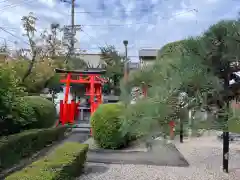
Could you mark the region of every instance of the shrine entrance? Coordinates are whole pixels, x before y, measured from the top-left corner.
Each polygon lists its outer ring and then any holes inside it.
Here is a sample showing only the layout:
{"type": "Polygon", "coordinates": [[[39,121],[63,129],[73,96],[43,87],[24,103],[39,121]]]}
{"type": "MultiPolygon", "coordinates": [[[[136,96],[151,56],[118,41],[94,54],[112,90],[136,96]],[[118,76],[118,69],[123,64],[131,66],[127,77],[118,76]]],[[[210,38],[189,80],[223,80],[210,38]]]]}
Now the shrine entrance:
{"type": "Polygon", "coordinates": [[[105,70],[92,68],[93,69],[81,70],[73,70],[55,69],[56,74],[57,73],[62,74],[62,76],[60,82],[65,84],[65,93],[64,100],[60,100],[60,105],[59,124],[74,124],[82,126],[82,128],[91,128],[90,125],[90,116],[94,113],[97,108],[102,102],[102,85],[107,82],[102,78],[100,76],[104,74],[106,72],[105,70]],[[73,100],[69,101],[70,87],[70,85],[75,83],[76,84],[84,84],[85,86],[85,97],[87,97],[88,101],[88,103],[87,101],[88,106],[84,106],[80,101],[76,102],[76,100],[73,100]],[[87,122],[84,118],[85,113],[91,114],[89,115],[87,122]],[[80,123],[83,122],[85,123],[80,123]]]}

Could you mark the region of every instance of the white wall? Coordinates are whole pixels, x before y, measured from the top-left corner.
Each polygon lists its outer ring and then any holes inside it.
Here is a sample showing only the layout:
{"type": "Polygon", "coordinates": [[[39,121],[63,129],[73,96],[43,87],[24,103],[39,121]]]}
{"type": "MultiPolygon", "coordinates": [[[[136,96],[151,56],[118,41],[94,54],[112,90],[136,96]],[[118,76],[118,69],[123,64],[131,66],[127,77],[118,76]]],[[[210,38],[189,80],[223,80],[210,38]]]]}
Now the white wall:
{"type": "MultiPolygon", "coordinates": [[[[56,99],[55,97],[54,101],[56,105],[56,110],[59,115],[60,109],[60,100],[64,100],[65,93],[65,89],[66,89],[64,85],[63,90],[63,91],[56,94],[56,99]]],[[[70,92],[68,98],[68,103],[70,103],[73,98],[72,94],[70,92]]]]}
{"type": "Polygon", "coordinates": [[[146,60],[142,61],[141,59],[140,67],[143,68],[145,66],[149,66],[154,64],[155,62],[155,60],[146,60]]]}

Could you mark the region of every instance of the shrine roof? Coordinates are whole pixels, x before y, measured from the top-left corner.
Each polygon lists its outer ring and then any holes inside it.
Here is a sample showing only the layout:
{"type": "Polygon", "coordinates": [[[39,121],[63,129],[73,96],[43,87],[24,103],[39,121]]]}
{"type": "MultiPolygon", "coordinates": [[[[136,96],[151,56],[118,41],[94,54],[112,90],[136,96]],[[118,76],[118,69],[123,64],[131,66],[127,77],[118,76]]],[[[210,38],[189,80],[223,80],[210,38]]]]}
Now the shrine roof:
{"type": "Polygon", "coordinates": [[[80,70],[70,70],[60,69],[56,68],[55,71],[57,73],[65,73],[80,74],[105,74],[106,70],[99,68],[91,68],[80,70]]]}

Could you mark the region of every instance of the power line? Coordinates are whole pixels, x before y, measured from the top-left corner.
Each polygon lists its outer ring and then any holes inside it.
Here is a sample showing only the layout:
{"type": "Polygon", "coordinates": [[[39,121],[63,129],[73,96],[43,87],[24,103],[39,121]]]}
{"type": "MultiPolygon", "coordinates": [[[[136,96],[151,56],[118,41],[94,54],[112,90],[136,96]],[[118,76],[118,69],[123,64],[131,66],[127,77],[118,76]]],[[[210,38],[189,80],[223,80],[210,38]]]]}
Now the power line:
{"type": "MultiPolygon", "coordinates": [[[[130,11],[125,10],[115,11],[116,12],[122,13],[135,12],[137,13],[142,12],[147,12],[151,10],[151,8],[144,8],[146,9],[134,10],[128,10],[130,11]]],[[[79,14],[101,14],[106,12],[104,11],[77,11],[74,13],[79,14]]],[[[158,11],[151,11],[154,12],[160,12],[158,11]]]]}
{"type": "MultiPolygon", "coordinates": [[[[91,50],[98,49],[96,48],[87,48],[89,49],[79,48],[86,51],[91,50]]],[[[128,55],[128,57],[133,58],[139,58],[139,56],[133,55],[128,55]]],[[[95,41],[97,43],[99,50],[104,46],[101,46],[101,44],[95,41]]],[[[93,37],[89,35],[89,34],[82,30],[83,34],[84,33],[91,38],[93,38],[93,37]]],[[[136,48],[130,47],[127,49],[134,49],[136,48]]],[[[106,41],[105,44],[106,45],[107,45],[106,41]]],[[[115,49],[119,49],[121,48],[117,48],[115,49]]]]}
{"type": "Polygon", "coordinates": [[[8,42],[14,43],[15,44],[17,42],[9,40],[3,37],[0,37],[0,39],[2,39],[8,42]]]}
{"type": "Polygon", "coordinates": [[[18,3],[15,3],[9,4],[5,6],[4,5],[2,9],[0,9],[0,13],[3,13],[1,12],[7,9],[16,7],[22,4],[26,4],[26,2],[29,3],[29,2],[33,2],[35,0],[24,0],[18,3]]]}
{"type": "MultiPolygon", "coordinates": [[[[133,12],[137,13],[146,12],[157,13],[160,11],[151,11],[151,8],[145,8],[147,9],[133,10],[128,10],[130,11],[124,10],[116,11],[114,12],[125,13],[133,12]]],[[[79,14],[103,14],[106,12],[104,11],[77,11],[74,13],[79,14]]],[[[195,9],[189,9],[186,11],[198,11],[195,9]]],[[[69,14],[68,14],[69,16],[71,15],[69,14]]]]}
{"type": "MultiPolygon", "coordinates": [[[[95,42],[96,42],[99,49],[102,47],[104,47],[99,43],[90,35],[82,29],[82,32],[85,34],[91,39],[95,40],[95,42]]],[[[105,41],[105,46],[107,44],[105,41]]]]}
{"type": "Polygon", "coordinates": [[[8,34],[16,38],[17,39],[21,40],[23,42],[28,45],[30,45],[28,42],[17,36],[9,31],[2,27],[0,27],[1,31],[2,30],[8,34]]]}
{"type": "MultiPolygon", "coordinates": [[[[149,24],[149,21],[145,22],[132,23],[124,24],[82,24],[82,26],[114,26],[112,27],[117,26],[123,26],[134,25],[145,24],[149,24]]],[[[175,15],[163,17],[159,18],[163,20],[164,19],[169,19],[185,14],[191,12],[198,12],[198,10],[194,9],[193,9],[180,13],[175,14],[175,15]]]]}

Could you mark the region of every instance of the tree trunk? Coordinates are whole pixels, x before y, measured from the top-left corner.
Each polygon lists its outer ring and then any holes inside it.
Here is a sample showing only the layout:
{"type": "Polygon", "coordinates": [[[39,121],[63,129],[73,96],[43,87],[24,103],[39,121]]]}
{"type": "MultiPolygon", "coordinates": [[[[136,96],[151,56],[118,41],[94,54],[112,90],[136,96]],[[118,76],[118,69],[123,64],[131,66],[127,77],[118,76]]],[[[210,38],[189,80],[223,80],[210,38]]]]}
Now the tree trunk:
{"type": "Polygon", "coordinates": [[[29,65],[27,70],[22,79],[22,81],[23,83],[26,79],[31,73],[36,59],[36,53],[34,53],[29,65]]]}

